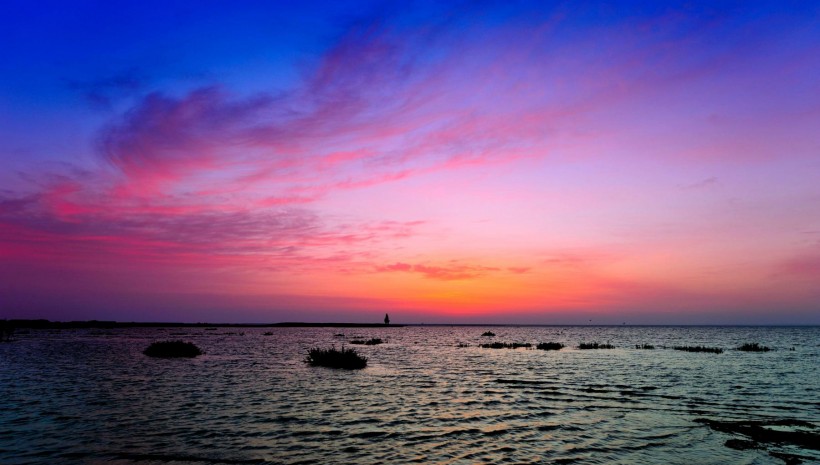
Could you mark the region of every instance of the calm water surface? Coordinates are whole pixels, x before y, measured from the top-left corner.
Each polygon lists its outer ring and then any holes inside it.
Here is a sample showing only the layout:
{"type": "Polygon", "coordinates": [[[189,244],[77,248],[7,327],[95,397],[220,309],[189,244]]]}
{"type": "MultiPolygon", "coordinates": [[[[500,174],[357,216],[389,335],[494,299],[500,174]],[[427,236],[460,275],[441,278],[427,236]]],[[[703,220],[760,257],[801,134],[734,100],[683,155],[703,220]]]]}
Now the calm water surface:
{"type": "Polygon", "coordinates": [[[723,444],[734,435],[713,431],[693,419],[748,420],[797,419],[820,425],[820,328],[700,327],[405,327],[383,328],[147,329],[34,331],[0,347],[0,463],[132,464],[299,463],[309,464],[502,463],[611,464],[784,464],[768,452],[801,455],[805,463],[820,463],[820,451],[780,444],[765,450],[734,450],[723,444]],[[303,363],[308,348],[337,346],[354,336],[386,338],[387,344],[355,347],[370,359],[367,369],[352,371],[310,367],[303,363]],[[151,341],[182,338],[200,346],[208,354],[191,360],[150,359],[140,353],[151,341]],[[561,351],[481,349],[477,345],[491,340],[505,342],[561,342],[569,346],[561,351]],[[727,348],[723,354],[688,353],[665,348],[677,345],[703,345],[727,348]],[[756,342],[777,349],[764,354],[728,350],[746,342],[756,342]],[[617,345],[612,350],[576,350],[577,343],[598,341],[617,345]],[[656,350],[637,350],[634,345],[655,344],[656,350]],[[497,334],[491,339],[480,335],[489,328],[497,334]]]}

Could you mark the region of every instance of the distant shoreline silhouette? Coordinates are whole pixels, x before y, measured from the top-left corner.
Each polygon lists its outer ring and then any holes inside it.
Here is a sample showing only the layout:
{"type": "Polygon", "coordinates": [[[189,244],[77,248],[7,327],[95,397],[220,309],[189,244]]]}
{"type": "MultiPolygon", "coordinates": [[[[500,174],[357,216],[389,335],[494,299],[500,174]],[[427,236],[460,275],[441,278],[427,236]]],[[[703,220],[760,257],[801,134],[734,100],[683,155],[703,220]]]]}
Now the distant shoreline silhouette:
{"type": "Polygon", "coordinates": [[[328,322],[321,323],[303,322],[257,323],[207,323],[159,322],[124,322],[97,320],[75,321],[64,322],[41,319],[32,320],[22,319],[7,320],[14,328],[37,329],[102,329],[125,328],[189,327],[196,328],[215,328],[220,327],[241,328],[306,327],[360,327],[364,328],[371,327],[402,327],[406,325],[376,323],[362,323],[328,322]]]}

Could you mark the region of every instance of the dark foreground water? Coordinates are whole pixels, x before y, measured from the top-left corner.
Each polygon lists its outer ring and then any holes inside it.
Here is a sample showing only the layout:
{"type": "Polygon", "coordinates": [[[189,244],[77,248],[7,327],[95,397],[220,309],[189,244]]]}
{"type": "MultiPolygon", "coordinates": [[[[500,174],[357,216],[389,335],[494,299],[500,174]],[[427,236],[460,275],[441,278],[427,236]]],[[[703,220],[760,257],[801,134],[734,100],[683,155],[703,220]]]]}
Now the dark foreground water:
{"type": "MultiPolygon", "coordinates": [[[[740,434],[715,430],[694,420],[751,421],[798,420],[820,426],[820,328],[668,327],[405,327],[397,328],[152,329],[34,331],[0,347],[0,463],[166,464],[265,463],[279,464],[534,463],[579,464],[780,464],[793,460],[820,464],[818,446],[752,441],[740,434]],[[303,363],[308,348],[337,346],[355,336],[380,337],[388,343],[356,348],[371,359],[366,370],[352,371],[310,367],[303,363]],[[141,352],[151,341],[178,338],[194,342],[208,353],[195,359],[150,359],[141,352]],[[569,346],[561,351],[483,349],[476,346],[491,340],[506,342],[561,342],[569,346]],[[703,345],[727,348],[723,354],[689,353],[670,349],[677,345],[703,345]],[[744,342],[758,342],[776,350],[765,353],[730,351],[744,342]],[[610,342],[618,347],[610,350],[580,350],[573,348],[584,341],[610,342]],[[655,350],[637,350],[634,345],[655,344],[655,350]],[[498,335],[491,339],[480,335],[489,328],[498,335]]],[[[808,424],[765,426],[774,431],[801,432],[819,438],[817,429],[808,424]]]]}

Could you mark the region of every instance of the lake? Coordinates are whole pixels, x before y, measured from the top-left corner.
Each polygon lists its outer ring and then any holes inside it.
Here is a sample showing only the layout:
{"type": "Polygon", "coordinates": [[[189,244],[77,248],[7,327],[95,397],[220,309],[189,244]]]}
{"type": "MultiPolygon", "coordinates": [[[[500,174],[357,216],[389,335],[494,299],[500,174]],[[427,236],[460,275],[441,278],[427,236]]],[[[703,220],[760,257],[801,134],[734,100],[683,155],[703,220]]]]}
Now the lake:
{"type": "Polygon", "coordinates": [[[820,327],[603,327],[407,326],[370,328],[132,328],[105,330],[34,330],[0,346],[0,400],[0,464],[64,463],[69,464],[403,464],[544,463],[567,464],[749,464],[820,463],[820,376],[820,327]],[[352,347],[369,359],[366,369],[352,371],[308,366],[304,361],[309,348],[352,347]],[[172,339],[191,341],[207,353],[194,359],[153,359],[141,353],[151,342],[172,339]],[[478,345],[493,342],[559,342],[568,346],[559,351],[482,348],[478,345]],[[696,353],[673,350],[673,346],[723,347],[724,353],[696,353]],[[768,352],[741,352],[734,348],[753,341],[774,349],[768,352]],[[581,342],[611,343],[615,349],[578,350],[581,342]],[[374,346],[349,345],[352,339],[376,337],[386,342],[374,346]],[[782,435],[773,443],[748,432],[762,430],[782,435]],[[650,350],[634,348],[642,343],[655,346],[650,350]],[[481,336],[490,329],[495,337],[481,336]]]}

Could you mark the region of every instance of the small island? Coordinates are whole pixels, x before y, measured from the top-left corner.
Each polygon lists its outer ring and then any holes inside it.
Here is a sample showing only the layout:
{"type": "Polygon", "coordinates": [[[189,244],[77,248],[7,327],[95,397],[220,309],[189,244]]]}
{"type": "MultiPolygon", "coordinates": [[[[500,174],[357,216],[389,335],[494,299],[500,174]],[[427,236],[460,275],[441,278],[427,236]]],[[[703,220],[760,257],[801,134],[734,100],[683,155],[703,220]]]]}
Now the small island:
{"type": "Polygon", "coordinates": [[[174,341],[168,341],[154,342],[147,348],[143,352],[146,356],[158,358],[192,358],[204,354],[202,350],[191,342],[186,342],[179,340],[174,341]]]}
{"type": "Polygon", "coordinates": [[[769,347],[760,345],[760,344],[756,342],[754,343],[745,343],[737,348],[738,351],[751,352],[767,352],[771,350],[769,347]]]}
{"type": "Polygon", "coordinates": [[[373,338],[365,340],[363,339],[358,339],[350,340],[349,342],[350,344],[363,345],[378,345],[383,343],[384,341],[382,339],[378,338],[373,338]]]}
{"type": "Polygon", "coordinates": [[[536,349],[541,350],[560,350],[565,347],[563,344],[555,342],[545,342],[543,343],[539,343],[536,345],[536,349]]]}
{"type": "Polygon", "coordinates": [[[313,348],[309,350],[308,355],[304,362],[312,366],[318,366],[331,368],[348,369],[362,369],[366,367],[367,363],[367,358],[360,355],[353,349],[344,349],[338,350],[334,348],[328,349],[313,348]]]}
{"type": "Polygon", "coordinates": [[[603,344],[596,342],[591,343],[581,342],[577,348],[580,350],[606,349],[613,349],[616,347],[608,343],[603,344]]]}

